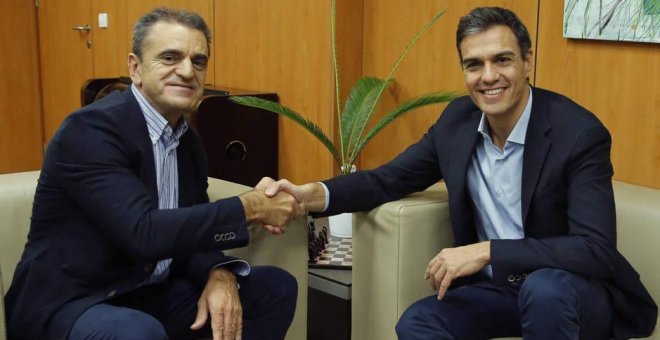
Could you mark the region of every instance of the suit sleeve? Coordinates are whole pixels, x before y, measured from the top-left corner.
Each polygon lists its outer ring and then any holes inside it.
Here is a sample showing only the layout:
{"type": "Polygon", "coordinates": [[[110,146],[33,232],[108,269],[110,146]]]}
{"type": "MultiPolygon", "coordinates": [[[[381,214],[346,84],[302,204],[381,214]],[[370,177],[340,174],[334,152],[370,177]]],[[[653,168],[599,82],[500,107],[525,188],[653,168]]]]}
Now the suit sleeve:
{"type": "Polygon", "coordinates": [[[436,122],[418,142],[410,146],[393,160],[371,171],[361,171],[351,174],[339,176],[322,182],[327,186],[330,195],[329,207],[322,215],[332,215],[344,212],[366,211],[383,203],[395,200],[411,193],[420,191],[439,181],[442,177],[437,158],[436,138],[438,134],[438,124],[436,122]]]}
{"type": "Polygon", "coordinates": [[[614,259],[616,255],[616,218],[611,178],[613,173],[610,157],[611,139],[606,129],[600,124],[594,124],[582,132],[565,164],[566,170],[562,173],[566,184],[557,183],[554,188],[535,193],[533,200],[539,215],[535,219],[534,223],[541,224],[538,230],[556,230],[555,235],[539,235],[516,240],[491,240],[491,262],[493,270],[493,277],[496,282],[504,282],[509,275],[525,274],[541,268],[555,268],[567,270],[588,277],[603,279],[612,276],[614,259]]]}
{"type": "Polygon", "coordinates": [[[237,197],[178,209],[158,210],[156,201],[150,195],[143,181],[136,172],[135,152],[131,149],[131,142],[121,137],[120,130],[108,116],[100,112],[71,115],[48,147],[54,149],[47,154],[55,159],[47,162],[53,165],[48,172],[86,215],[95,227],[125,253],[136,261],[151,261],[171,257],[188,257],[198,250],[203,251],[241,246],[247,243],[247,225],[242,204],[237,197]],[[234,242],[220,242],[220,235],[230,233],[237,235],[234,242]]]}

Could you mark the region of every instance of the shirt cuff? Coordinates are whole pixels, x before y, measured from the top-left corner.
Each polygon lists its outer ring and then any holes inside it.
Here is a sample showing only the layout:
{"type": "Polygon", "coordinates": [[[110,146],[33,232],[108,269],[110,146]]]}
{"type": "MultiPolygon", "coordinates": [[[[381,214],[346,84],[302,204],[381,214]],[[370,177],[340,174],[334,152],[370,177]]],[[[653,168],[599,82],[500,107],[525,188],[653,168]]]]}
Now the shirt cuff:
{"type": "Polygon", "coordinates": [[[251,268],[248,262],[244,260],[238,259],[223,262],[215,265],[211,270],[211,271],[221,267],[223,267],[231,272],[235,275],[244,277],[250,275],[251,268]]]}
{"type": "Polygon", "coordinates": [[[324,183],[320,182],[317,182],[323,187],[325,195],[325,204],[324,208],[319,212],[324,212],[328,209],[329,203],[330,195],[329,191],[327,187],[324,183]]]}

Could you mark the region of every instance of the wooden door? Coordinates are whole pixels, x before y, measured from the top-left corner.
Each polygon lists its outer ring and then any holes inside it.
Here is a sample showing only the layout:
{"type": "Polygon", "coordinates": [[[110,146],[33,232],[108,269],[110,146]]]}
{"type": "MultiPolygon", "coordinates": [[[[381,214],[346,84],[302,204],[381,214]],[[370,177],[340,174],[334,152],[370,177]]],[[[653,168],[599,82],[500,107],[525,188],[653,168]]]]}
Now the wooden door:
{"type": "Polygon", "coordinates": [[[121,76],[128,76],[127,58],[128,54],[127,41],[131,33],[126,31],[126,16],[127,0],[91,0],[92,4],[92,23],[93,45],[92,49],[94,64],[94,78],[115,78],[121,76]],[[106,14],[107,22],[106,27],[100,27],[98,20],[100,14],[106,14]]]}
{"type": "Polygon", "coordinates": [[[1,0],[0,5],[0,37],[0,45],[2,49],[0,68],[0,132],[0,173],[5,173],[40,169],[43,154],[41,115],[39,101],[39,82],[37,50],[37,29],[34,2],[22,0],[1,0]]]}
{"type": "Polygon", "coordinates": [[[91,28],[93,24],[91,13],[91,2],[87,0],[69,0],[65,2],[54,0],[41,0],[37,12],[39,26],[42,91],[44,133],[44,141],[48,142],[63,120],[70,113],[80,107],[80,88],[85,81],[93,77],[93,40],[91,28]],[[89,26],[91,30],[82,30],[73,28],[89,26]]]}

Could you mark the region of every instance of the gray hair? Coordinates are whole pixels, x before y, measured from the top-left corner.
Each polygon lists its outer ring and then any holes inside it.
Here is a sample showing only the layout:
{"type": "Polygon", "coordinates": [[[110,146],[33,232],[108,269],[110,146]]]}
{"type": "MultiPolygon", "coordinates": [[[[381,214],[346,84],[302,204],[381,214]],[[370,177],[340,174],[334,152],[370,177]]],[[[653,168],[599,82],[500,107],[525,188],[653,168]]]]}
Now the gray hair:
{"type": "Polygon", "coordinates": [[[201,31],[205,37],[208,49],[210,55],[210,48],[211,34],[209,29],[203,18],[196,13],[182,10],[161,7],[154,9],[140,18],[136,23],[133,30],[132,51],[138,58],[142,59],[142,50],[144,41],[152,26],[159,22],[177,23],[187,27],[201,31]]]}
{"type": "Polygon", "coordinates": [[[502,25],[510,28],[517,39],[518,44],[522,58],[525,59],[527,54],[531,47],[531,40],[527,29],[515,13],[510,10],[498,7],[477,7],[464,16],[460,18],[456,34],[456,45],[461,61],[462,55],[460,45],[467,36],[483,32],[497,25],[502,25]]]}

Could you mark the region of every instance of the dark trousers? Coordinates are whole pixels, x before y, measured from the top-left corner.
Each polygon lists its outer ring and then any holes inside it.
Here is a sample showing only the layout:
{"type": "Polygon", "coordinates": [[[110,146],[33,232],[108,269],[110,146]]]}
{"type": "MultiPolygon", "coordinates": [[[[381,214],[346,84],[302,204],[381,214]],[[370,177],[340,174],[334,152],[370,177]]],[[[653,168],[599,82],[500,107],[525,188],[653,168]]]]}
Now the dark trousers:
{"type": "MultiPolygon", "coordinates": [[[[160,284],[143,287],[135,291],[102,304],[91,307],[78,318],[74,324],[69,336],[70,340],[89,339],[147,339],[151,340],[166,339],[194,339],[211,337],[210,316],[203,330],[193,332],[190,328],[196,317],[198,300],[204,287],[199,287],[184,279],[171,278],[160,284]]],[[[295,311],[297,292],[297,284],[294,277],[282,269],[268,266],[255,266],[248,277],[239,279],[240,286],[239,294],[243,310],[243,339],[283,339],[292,321],[295,311]]]]}
{"type": "Polygon", "coordinates": [[[396,327],[396,331],[400,340],[419,339],[488,339],[502,337],[522,336],[526,339],[609,339],[613,317],[612,305],[607,291],[599,281],[586,279],[578,275],[558,269],[542,269],[532,273],[520,284],[495,285],[488,279],[471,284],[458,287],[447,292],[443,300],[437,300],[437,296],[431,296],[417,302],[408,308],[401,317],[396,327]]]}

